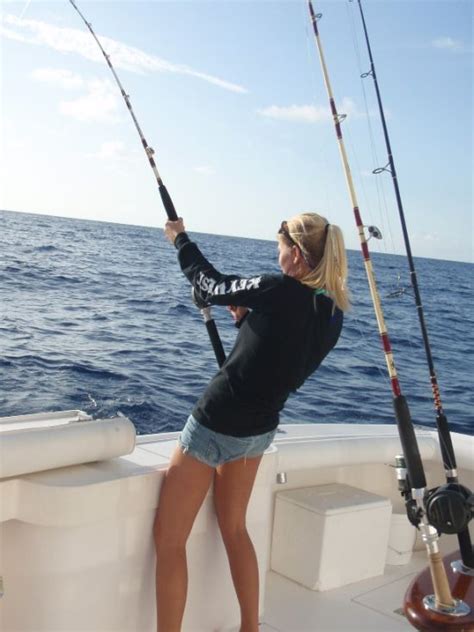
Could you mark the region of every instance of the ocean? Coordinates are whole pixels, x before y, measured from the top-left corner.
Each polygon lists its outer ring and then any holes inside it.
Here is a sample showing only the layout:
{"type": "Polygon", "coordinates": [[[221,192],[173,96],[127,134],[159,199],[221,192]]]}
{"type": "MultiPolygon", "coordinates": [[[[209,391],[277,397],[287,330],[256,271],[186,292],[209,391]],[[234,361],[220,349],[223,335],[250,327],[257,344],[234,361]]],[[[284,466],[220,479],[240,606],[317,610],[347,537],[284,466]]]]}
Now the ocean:
{"type": "MultiPolygon", "coordinates": [[[[216,363],[200,313],[191,301],[190,286],[179,269],[174,248],[168,244],[161,229],[0,211],[0,416],[80,408],[97,418],[123,413],[133,421],[139,434],[181,429],[196,400],[216,370],[216,363]]],[[[350,279],[353,306],[346,318],[341,340],[316,373],[288,401],[281,418],[284,423],[395,423],[392,405],[392,395],[361,256],[359,251],[349,251],[350,279]]],[[[452,430],[474,435],[473,358],[474,336],[472,278],[473,264],[417,258],[416,267],[443,405],[452,430]]],[[[408,401],[414,424],[435,427],[435,416],[427,364],[405,257],[375,253],[372,257],[402,390],[408,401]]],[[[276,243],[262,240],[189,233],[210,260],[221,272],[249,275],[278,271],[276,243]]],[[[229,352],[237,332],[225,307],[212,309],[225,349],[229,352]]]]}

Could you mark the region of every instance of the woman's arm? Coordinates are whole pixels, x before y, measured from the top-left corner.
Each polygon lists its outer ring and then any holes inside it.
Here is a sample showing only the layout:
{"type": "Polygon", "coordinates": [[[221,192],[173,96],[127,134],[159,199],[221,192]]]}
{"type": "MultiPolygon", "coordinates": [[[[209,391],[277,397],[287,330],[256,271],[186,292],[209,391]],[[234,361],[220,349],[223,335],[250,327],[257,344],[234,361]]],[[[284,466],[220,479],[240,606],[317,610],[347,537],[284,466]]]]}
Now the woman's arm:
{"type": "Polygon", "coordinates": [[[196,244],[191,241],[185,230],[183,220],[179,218],[177,222],[167,222],[165,226],[165,233],[170,242],[174,244],[178,251],[178,259],[183,272],[204,302],[216,305],[228,305],[261,309],[275,309],[283,299],[283,291],[284,277],[280,275],[262,275],[248,278],[233,274],[229,275],[223,274],[214,268],[201,252],[196,244]]]}

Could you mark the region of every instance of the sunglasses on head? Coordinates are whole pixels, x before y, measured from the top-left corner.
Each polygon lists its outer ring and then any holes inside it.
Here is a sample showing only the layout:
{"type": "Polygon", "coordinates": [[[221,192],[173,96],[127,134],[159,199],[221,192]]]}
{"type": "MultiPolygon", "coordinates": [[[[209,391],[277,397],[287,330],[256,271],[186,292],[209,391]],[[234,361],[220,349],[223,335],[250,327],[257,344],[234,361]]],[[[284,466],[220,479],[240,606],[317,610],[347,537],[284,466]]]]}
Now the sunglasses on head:
{"type": "Polygon", "coordinates": [[[298,243],[292,238],[290,234],[288,229],[288,225],[287,221],[282,221],[278,234],[283,235],[292,245],[297,247],[306,263],[308,264],[311,269],[314,265],[298,243]]]}
{"type": "Polygon", "coordinates": [[[291,244],[300,248],[300,247],[296,242],[291,236],[288,229],[288,224],[285,220],[281,222],[280,230],[279,228],[278,233],[284,236],[291,244]]]}

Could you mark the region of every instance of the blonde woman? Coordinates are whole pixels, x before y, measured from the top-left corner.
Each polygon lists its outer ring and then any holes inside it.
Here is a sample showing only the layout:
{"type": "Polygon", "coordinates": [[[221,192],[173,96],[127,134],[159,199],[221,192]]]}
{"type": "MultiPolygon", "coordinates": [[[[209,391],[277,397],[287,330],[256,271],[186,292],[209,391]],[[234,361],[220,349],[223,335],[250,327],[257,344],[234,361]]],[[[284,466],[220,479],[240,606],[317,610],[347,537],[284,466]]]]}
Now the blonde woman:
{"type": "Polygon", "coordinates": [[[261,275],[247,278],[219,273],[206,259],[186,234],[182,219],[166,223],[165,234],[178,250],[178,259],[184,274],[202,298],[210,304],[228,306],[239,329],[234,347],[223,365],[213,378],[197,403],[182,432],[161,489],[154,530],[157,559],[156,583],[158,632],[180,632],[187,590],[187,570],[185,546],[195,518],[210,486],[214,484],[214,504],[241,612],[241,632],[258,632],[259,581],[256,555],[246,527],[246,510],[262,455],[272,442],[279,422],[279,415],[290,393],[296,391],[317,368],[339,338],[343,321],[343,312],[350,307],[346,285],[347,267],[343,237],[340,229],[315,213],[303,213],[281,224],[278,234],[279,264],[283,274],[261,275]]]}

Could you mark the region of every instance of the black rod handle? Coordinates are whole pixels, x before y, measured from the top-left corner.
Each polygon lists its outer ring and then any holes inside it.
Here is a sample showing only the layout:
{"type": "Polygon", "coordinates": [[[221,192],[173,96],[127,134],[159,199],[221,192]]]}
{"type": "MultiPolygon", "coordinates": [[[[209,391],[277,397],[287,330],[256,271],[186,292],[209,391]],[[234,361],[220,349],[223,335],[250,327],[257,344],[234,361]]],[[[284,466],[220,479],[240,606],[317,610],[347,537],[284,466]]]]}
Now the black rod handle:
{"type": "Polygon", "coordinates": [[[456,470],[457,468],[454,450],[451,436],[447,419],[444,413],[442,413],[437,415],[436,420],[438,431],[441,452],[445,471],[450,470],[456,470]]]}
{"type": "Polygon", "coordinates": [[[214,320],[211,314],[211,306],[203,300],[193,287],[191,291],[191,295],[194,303],[200,310],[204,320],[210,341],[214,351],[219,368],[222,366],[226,358],[226,355],[214,320]]]}
{"type": "Polygon", "coordinates": [[[469,526],[467,528],[458,534],[458,541],[459,543],[461,556],[464,566],[471,569],[474,569],[474,550],[473,548],[469,530],[469,526]]]}
{"type": "Polygon", "coordinates": [[[403,395],[398,395],[393,401],[396,419],[401,443],[410,482],[411,488],[416,489],[422,489],[426,487],[426,482],[425,475],[416,437],[410,413],[406,399],[403,395]]]}
{"type": "Polygon", "coordinates": [[[214,319],[210,319],[205,321],[206,328],[208,332],[209,338],[215,354],[217,362],[219,367],[223,367],[222,366],[226,358],[225,352],[215,323],[214,319]]]}
{"type": "Polygon", "coordinates": [[[166,186],[162,182],[159,185],[159,190],[162,201],[167,215],[170,221],[178,221],[178,216],[175,209],[172,199],[167,190],[166,186]]]}

